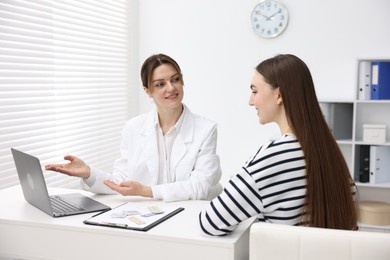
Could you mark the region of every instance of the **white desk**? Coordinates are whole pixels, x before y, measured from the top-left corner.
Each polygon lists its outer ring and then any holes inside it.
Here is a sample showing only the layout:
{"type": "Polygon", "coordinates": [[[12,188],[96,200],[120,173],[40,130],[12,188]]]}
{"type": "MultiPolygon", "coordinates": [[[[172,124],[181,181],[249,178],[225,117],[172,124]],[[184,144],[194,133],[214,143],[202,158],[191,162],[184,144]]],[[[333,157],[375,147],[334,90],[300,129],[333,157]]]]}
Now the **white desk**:
{"type": "MultiPolygon", "coordinates": [[[[183,206],[185,210],[146,232],[119,229],[107,227],[94,226],[83,224],[83,220],[92,217],[93,213],[60,218],[53,218],[31,205],[25,201],[20,186],[0,190],[0,257],[7,257],[27,259],[144,259],[184,259],[188,260],[211,259],[217,260],[228,259],[248,259],[249,251],[249,227],[253,221],[253,218],[242,223],[231,235],[223,237],[212,237],[203,234],[198,224],[198,215],[208,202],[204,201],[193,201],[173,202],[179,206],[183,206]]],[[[112,207],[117,206],[128,201],[136,201],[143,203],[148,200],[137,197],[125,197],[118,195],[98,195],[80,190],[71,190],[52,188],[48,190],[51,195],[58,193],[80,192],[112,207]]]]}

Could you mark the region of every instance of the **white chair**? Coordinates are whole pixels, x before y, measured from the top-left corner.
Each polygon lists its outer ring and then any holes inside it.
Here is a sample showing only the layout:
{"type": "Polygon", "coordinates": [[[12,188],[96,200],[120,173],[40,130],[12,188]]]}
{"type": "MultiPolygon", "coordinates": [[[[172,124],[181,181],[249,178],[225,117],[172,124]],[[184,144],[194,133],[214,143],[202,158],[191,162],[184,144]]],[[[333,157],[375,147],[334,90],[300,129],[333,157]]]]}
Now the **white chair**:
{"type": "Polygon", "coordinates": [[[303,227],[298,227],[264,223],[256,223],[251,226],[250,233],[250,245],[249,254],[250,260],[320,260],[324,259],[329,260],[390,260],[390,233],[371,232],[363,231],[350,231],[330,229],[303,227]]]}

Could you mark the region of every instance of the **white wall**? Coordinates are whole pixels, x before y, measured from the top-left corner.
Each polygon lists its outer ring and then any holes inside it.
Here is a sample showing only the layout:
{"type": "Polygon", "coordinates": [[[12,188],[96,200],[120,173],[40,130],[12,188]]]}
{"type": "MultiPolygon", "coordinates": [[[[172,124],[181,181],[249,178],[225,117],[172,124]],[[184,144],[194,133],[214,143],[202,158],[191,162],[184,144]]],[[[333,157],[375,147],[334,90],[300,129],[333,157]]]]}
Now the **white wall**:
{"type": "MultiPolygon", "coordinates": [[[[292,53],[303,59],[311,70],[315,82],[318,97],[322,100],[352,100],[356,97],[357,58],[390,58],[390,0],[352,0],[338,1],[298,0],[294,1],[280,0],[289,10],[289,23],[285,33],[274,39],[262,39],[251,30],[250,15],[258,0],[163,0],[139,0],[138,4],[139,12],[139,39],[138,43],[139,65],[149,56],[156,53],[165,53],[177,60],[183,71],[185,83],[185,102],[193,112],[204,115],[218,122],[219,126],[218,152],[220,156],[225,179],[238,171],[251,154],[263,143],[271,137],[279,134],[276,126],[260,126],[254,109],[248,106],[250,91],[249,87],[254,68],[260,61],[280,53],[292,53]]],[[[147,111],[153,106],[144,93],[140,91],[139,112],[147,111]]],[[[138,78],[138,85],[142,91],[141,84],[138,78]]]]}

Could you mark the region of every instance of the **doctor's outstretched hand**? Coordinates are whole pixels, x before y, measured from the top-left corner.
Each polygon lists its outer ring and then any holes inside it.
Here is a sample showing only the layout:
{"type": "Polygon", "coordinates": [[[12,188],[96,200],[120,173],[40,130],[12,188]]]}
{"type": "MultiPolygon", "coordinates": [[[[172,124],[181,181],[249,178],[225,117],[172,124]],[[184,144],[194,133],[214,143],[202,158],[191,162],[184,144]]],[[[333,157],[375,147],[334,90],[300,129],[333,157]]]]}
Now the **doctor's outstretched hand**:
{"type": "Polygon", "coordinates": [[[152,190],[150,186],[146,186],[136,181],[129,180],[121,182],[119,185],[109,180],[104,180],[104,184],[106,185],[113,190],[116,191],[124,196],[138,196],[149,197],[153,197],[153,195],[152,190]]]}
{"type": "Polygon", "coordinates": [[[59,172],[70,176],[74,176],[79,177],[85,179],[89,178],[90,174],[90,169],[88,165],[83,161],[77,157],[71,155],[67,155],[63,158],[71,162],[67,164],[50,164],[45,166],[45,169],[48,170],[59,172]]]}

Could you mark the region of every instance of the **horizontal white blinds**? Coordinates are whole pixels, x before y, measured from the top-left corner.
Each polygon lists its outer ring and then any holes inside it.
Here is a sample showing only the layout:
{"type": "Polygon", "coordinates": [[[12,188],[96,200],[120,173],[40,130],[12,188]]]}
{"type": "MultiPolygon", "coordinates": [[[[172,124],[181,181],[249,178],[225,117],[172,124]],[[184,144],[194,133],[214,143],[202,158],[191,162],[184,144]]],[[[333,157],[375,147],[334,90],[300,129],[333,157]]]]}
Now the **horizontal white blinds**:
{"type": "MultiPolygon", "coordinates": [[[[42,165],[63,162],[63,155],[70,154],[77,155],[89,164],[106,171],[111,171],[114,159],[119,156],[120,132],[124,122],[131,116],[128,72],[129,68],[129,26],[127,18],[127,0],[121,0],[36,0],[1,0],[0,5],[0,189],[17,184],[18,180],[10,149],[12,147],[33,155],[41,159],[42,165]]],[[[75,187],[79,185],[78,179],[51,172],[45,172],[46,179],[50,186],[75,187]]]]}

